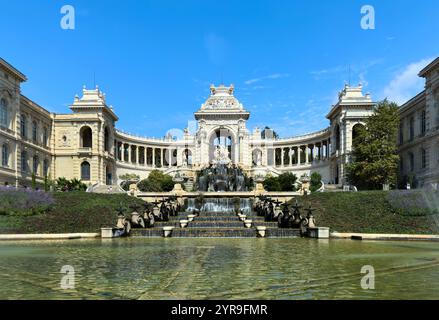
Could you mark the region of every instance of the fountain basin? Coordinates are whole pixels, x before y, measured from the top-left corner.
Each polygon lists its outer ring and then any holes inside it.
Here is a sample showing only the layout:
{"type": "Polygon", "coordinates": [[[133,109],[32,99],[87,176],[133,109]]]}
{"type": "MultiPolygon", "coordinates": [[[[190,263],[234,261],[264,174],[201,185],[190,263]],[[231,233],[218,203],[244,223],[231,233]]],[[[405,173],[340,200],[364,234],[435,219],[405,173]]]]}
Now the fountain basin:
{"type": "Polygon", "coordinates": [[[247,228],[251,228],[253,223],[253,220],[250,220],[248,219],[244,221],[244,226],[247,228]]]}

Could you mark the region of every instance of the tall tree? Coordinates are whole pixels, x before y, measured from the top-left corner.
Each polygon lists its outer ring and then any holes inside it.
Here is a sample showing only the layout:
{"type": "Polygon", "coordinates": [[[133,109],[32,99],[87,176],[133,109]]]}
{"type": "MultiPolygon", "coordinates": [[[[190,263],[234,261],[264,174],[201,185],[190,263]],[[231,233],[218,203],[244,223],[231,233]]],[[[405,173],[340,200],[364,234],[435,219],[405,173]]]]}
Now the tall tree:
{"type": "Polygon", "coordinates": [[[353,144],[352,161],[347,167],[347,177],[350,183],[361,189],[381,189],[383,184],[396,184],[399,159],[397,151],[397,139],[399,127],[399,112],[397,104],[386,99],[380,102],[375,106],[373,115],[366,120],[364,127],[359,127],[354,138],[353,144]]]}

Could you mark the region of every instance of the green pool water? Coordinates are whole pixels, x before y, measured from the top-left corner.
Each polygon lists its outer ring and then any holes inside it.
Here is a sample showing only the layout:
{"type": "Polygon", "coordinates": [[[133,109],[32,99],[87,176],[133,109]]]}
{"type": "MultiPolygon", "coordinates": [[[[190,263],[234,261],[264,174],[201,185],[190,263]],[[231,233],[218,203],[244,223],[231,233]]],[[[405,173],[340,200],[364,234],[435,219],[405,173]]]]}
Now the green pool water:
{"type": "Polygon", "coordinates": [[[0,242],[0,299],[7,299],[439,299],[439,244],[423,242],[366,242],[342,240],[277,239],[132,239],[35,242],[0,242]],[[375,268],[375,290],[365,290],[361,288],[361,269],[366,264],[375,268]],[[63,290],[60,285],[63,276],[60,272],[64,264],[75,268],[75,289],[63,290]]]}

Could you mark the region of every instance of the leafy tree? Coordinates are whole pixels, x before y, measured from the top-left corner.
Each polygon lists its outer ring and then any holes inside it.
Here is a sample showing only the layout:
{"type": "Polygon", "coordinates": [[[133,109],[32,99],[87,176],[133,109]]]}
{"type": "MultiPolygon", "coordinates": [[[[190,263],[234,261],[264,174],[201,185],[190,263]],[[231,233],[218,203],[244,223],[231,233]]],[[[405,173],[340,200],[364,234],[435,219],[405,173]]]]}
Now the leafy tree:
{"type": "Polygon", "coordinates": [[[296,189],[295,184],[297,180],[297,176],[294,174],[290,172],[286,172],[288,173],[284,173],[278,176],[277,179],[280,185],[280,190],[276,190],[279,191],[295,191],[296,189]]]}
{"type": "Polygon", "coordinates": [[[59,191],[65,192],[74,191],[85,191],[87,188],[87,186],[79,180],[75,178],[76,179],[69,180],[63,177],[59,177],[55,182],[56,188],[59,191]]]}
{"type": "Polygon", "coordinates": [[[317,191],[322,185],[321,180],[322,182],[322,177],[320,173],[318,172],[314,172],[311,174],[310,181],[310,191],[313,192],[317,191]]]}
{"type": "Polygon", "coordinates": [[[357,131],[353,143],[352,162],[347,167],[347,177],[350,183],[361,189],[381,189],[383,184],[395,184],[397,179],[397,174],[399,159],[397,152],[397,138],[399,126],[399,115],[397,103],[389,102],[387,99],[378,103],[374,110],[374,114],[367,119],[365,123],[365,127],[360,127],[357,131]]]}
{"type": "Polygon", "coordinates": [[[270,191],[279,191],[281,190],[281,186],[279,182],[278,178],[271,176],[267,176],[269,177],[266,177],[263,183],[265,190],[270,191]]]}
{"type": "Polygon", "coordinates": [[[162,172],[158,170],[153,170],[149,175],[147,179],[142,180],[138,185],[139,190],[146,192],[167,192],[172,191],[174,187],[174,183],[171,176],[167,175],[162,172]]]}

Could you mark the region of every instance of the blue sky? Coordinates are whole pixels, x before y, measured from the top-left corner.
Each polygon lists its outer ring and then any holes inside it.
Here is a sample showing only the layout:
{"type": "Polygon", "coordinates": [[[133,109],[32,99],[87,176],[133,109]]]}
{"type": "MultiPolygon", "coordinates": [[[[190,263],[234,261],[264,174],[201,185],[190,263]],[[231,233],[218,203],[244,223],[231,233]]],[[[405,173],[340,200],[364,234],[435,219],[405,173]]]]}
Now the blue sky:
{"type": "Polygon", "coordinates": [[[237,97],[251,113],[249,128],[268,125],[285,137],[323,129],[329,124],[325,116],[345,83],[350,79],[352,84],[362,83],[375,100],[386,97],[401,102],[422,90],[424,82],[415,75],[430,60],[439,56],[438,21],[439,4],[438,0],[358,1],[354,0],[252,1],[171,1],[167,0],[145,1],[62,1],[52,0],[10,1],[0,0],[2,11],[0,22],[1,38],[0,55],[27,75],[29,81],[23,85],[23,93],[50,111],[66,113],[76,94],[80,94],[83,84],[90,88],[96,83],[107,94],[107,102],[113,106],[120,119],[118,128],[140,135],[162,137],[171,128],[183,129],[209,94],[209,84],[222,82],[235,85],[237,97]],[[361,6],[374,5],[376,17],[376,30],[363,30],[360,26],[361,6]],[[73,5],[76,15],[75,30],[64,30],[60,27],[61,7],[66,4],[73,5]]]}

